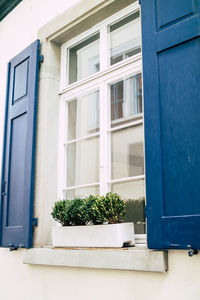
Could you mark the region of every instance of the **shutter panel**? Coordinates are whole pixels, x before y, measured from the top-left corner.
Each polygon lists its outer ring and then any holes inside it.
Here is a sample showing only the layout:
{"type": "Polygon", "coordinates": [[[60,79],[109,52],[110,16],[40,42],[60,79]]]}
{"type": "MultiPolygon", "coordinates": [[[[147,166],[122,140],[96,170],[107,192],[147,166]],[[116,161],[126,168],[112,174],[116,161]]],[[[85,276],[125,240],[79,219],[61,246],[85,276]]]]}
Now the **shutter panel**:
{"type": "Polygon", "coordinates": [[[145,141],[146,172],[147,218],[148,244],[149,248],[158,249],[185,249],[189,244],[195,249],[200,249],[200,198],[199,194],[200,180],[200,53],[200,25],[199,16],[200,0],[183,0],[179,1],[169,0],[141,0],[142,28],[144,105],[145,141]]]}
{"type": "Polygon", "coordinates": [[[2,226],[1,235],[1,246],[6,247],[22,247],[29,248],[32,244],[32,226],[33,204],[34,178],[35,137],[36,131],[37,94],[39,61],[39,41],[37,40],[10,61],[8,65],[8,73],[7,96],[4,141],[2,176],[1,199],[1,222],[2,226]]]}

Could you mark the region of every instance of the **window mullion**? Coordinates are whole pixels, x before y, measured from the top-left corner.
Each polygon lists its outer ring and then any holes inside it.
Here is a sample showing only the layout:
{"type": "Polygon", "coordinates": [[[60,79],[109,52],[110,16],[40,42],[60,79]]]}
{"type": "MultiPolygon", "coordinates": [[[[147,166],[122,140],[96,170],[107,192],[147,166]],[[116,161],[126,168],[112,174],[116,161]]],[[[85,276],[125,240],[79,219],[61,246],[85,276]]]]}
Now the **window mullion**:
{"type": "Polygon", "coordinates": [[[71,140],[67,141],[67,140],[63,143],[66,145],[67,145],[77,142],[90,139],[94,137],[98,137],[99,136],[99,132],[98,132],[96,133],[95,133],[81,137],[71,140]]]}
{"type": "Polygon", "coordinates": [[[108,107],[107,100],[107,86],[104,81],[100,85],[100,175],[99,173],[100,179],[100,194],[106,194],[107,190],[107,186],[108,166],[108,158],[107,131],[107,118],[108,114],[107,111],[108,107]]]}

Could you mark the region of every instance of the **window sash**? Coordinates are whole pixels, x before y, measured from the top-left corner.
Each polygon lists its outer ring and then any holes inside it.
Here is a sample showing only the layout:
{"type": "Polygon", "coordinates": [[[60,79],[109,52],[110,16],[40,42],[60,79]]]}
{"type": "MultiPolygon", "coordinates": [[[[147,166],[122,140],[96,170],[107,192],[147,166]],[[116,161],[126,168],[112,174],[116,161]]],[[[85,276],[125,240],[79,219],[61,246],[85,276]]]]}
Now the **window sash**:
{"type": "Polygon", "coordinates": [[[120,80],[123,80],[142,72],[141,52],[135,55],[113,65],[110,65],[110,59],[109,54],[110,44],[108,28],[117,21],[139,10],[139,6],[137,2],[124,9],[113,16],[98,24],[91,29],[78,36],[62,46],[60,93],[61,98],[60,115],[59,157],[58,197],[62,199],[66,192],[78,189],[90,188],[95,187],[99,187],[99,193],[104,194],[111,190],[112,184],[134,182],[145,180],[145,175],[133,176],[115,179],[111,179],[111,148],[110,137],[112,132],[125,128],[136,126],[143,123],[143,113],[138,114],[129,118],[128,116],[113,122],[115,126],[111,129],[109,99],[109,86],[114,83],[120,80]],[[97,182],[71,186],[66,186],[66,163],[65,150],[66,146],[72,143],[93,137],[99,137],[99,181],[97,182]],[[99,131],[91,134],[68,141],[66,137],[66,126],[67,122],[66,118],[67,114],[67,103],[78,97],[95,90],[95,89],[99,89],[100,93],[100,124],[99,131]],[[96,33],[96,32],[100,32],[100,70],[94,74],[68,85],[67,70],[67,62],[68,58],[67,54],[67,50],[79,43],[83,40],[96,33]],[[126,120],[127,124],[120,124],[126,120]]]}
{"type": "MultiPolygon", "coordinates": [[[[137,1],[124,9],[118,12],[112,16],[106,19],[99,24],[96,25],[92,28],[86,31],[74,38],[68,42],[62,45],[61,50],[61,73],[60,90],[62,91],[70,85],[68,84],[69,80],[68,74],[68,70],[67,66],[69,66],[69,49],[75,46],[84,40],[98,32],[100,32],[100,71],[96,73],[98,73],[103,71],[107,69],[110,65],[110,52],[109,54],[110,45],[109,32],[108,28],[121,19],[125,18],[129,15],[131,15],[139,11],[139,5],[137,1]]],[[[87,78],[93,76],[93,75],[86,77],[87,78]]],[[[139,23],[140,21],[140,15],[139,17],[139,23]]]]}
{"type": "MultiPolygon", "coordinates": [[[[104,194],[110,190],[110,184],[114,183],[139,180],[145,179],[145,175],[122,178],[111,180],[111,156],[110,134],[121,129],[132,127],[143,124],[143,113],[138,114],[135,118],[130,117],[132,121],[126,123],[122,125],[116,126],[112,128],[111,127],[109,115],[110,106],[109,95],[109,86],[114,83],[121,79],[123,80],[132,76],[136,75],[141,72],[141,60],[138,65],[138,59],[134,63],[134,59],[127,65],[126,63],[122,73],[118,68],[113,71],[108,73],[107,80],[103,80],[104,76],[103,74],[100,78],[95,78],[90,80],[89,85],[87,82],[84,86],[84,94],[82,88],[83,86],[78,84],[73,90],[65,91],[61,96],[62,101],[61,102],[65,105],[70,102],[75,98],[79,97],[98,89],[100,93],[100,126],[99,131],[94,133],[71,140],[68,141],[66,137],[67,111],[67,106],[65,109],[65,113],[62,112],[62,116],[64,125],[64,135],[62,143],[60,145],[61,148],[73,143],[94,137],[99,137],[99,182],[93,183],[88,183],[87,186],[90,186],[99,184],[100,188],[100,194],[104,194]],[[89,89],[86,91],[87,87],[89,89]],[[135,72],[133,71],[135,68],[135,72]]],[[[62,180],[60,196],[65,191],[85,186],[86,185],[68,186],[65,185],[66,179],[66,170],[64,167],[65,171],[62,170],[63,177],[62,180]]],[[[63,163],[66,165],[66,158],[63,163]]]]}

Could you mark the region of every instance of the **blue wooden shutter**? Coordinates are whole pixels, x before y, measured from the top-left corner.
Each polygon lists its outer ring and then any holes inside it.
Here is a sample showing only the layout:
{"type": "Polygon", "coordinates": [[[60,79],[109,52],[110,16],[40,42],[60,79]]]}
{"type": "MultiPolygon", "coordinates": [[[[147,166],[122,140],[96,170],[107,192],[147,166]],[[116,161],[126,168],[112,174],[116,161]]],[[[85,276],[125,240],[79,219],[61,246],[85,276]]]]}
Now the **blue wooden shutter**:
{"type": "Polygon", "coordinates": [[[33,205],[34,177],[35,138],[36,132],[37,93],[39,61],[39,41],[37,40],[10,61],[8,65],[7,99],[6,108],[3,160],[1,195],[1,222],[2,226],[1,235],[1,246],[6,247],[22,247],[29,248],[32,244],[32,227],[33,205]]]}
{"type": "Polygon", "coordinates": [[[195,249],[200,249],[200,125],[200,24],[199,17],[200,0],[141,0],[142,30],[143,64],[144,106],[145,139],[146,175],[147,217],[148,247],[156,249],[185,249],[189,244],[195,249]]]}

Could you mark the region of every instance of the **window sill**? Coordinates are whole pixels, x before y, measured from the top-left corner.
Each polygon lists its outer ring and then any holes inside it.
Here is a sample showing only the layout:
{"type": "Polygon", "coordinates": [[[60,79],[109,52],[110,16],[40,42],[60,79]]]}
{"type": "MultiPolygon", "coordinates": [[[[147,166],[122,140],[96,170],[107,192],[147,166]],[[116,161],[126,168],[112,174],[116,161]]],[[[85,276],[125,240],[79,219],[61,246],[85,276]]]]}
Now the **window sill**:
{"type": "Polygon", "coordinates": [[[98,250],[77,250],[42,248],[24,249],[23,258],[23,263],[26,264],[42,265],[61,266],[73,267],[94,268],[102,269],[125,270],[139,271],[160,272],[166,272],[168,269],[168,255],[166,251],[160,251],[150,250],[138,248],[130,248],[127,250],[104,250],[106,249],[98,250]]]}

